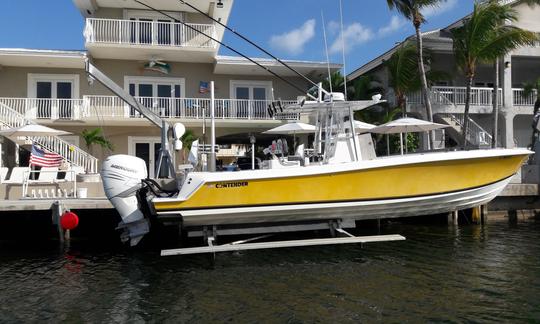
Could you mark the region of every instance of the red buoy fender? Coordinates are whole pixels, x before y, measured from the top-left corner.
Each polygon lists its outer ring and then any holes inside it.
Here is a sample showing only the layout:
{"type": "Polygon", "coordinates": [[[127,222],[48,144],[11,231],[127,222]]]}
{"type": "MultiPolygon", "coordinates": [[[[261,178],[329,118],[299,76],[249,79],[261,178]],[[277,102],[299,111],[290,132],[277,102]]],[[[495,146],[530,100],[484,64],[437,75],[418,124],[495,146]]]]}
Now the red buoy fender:
{"type": "Polygon", "coordinates": [[[65,230],[72,230],[76,228],[78,226],[79,220],[78,216],[74,213],[70,211],[67,211],[62,215],[60,219],[60,223],[61,227],[65,230]]]}

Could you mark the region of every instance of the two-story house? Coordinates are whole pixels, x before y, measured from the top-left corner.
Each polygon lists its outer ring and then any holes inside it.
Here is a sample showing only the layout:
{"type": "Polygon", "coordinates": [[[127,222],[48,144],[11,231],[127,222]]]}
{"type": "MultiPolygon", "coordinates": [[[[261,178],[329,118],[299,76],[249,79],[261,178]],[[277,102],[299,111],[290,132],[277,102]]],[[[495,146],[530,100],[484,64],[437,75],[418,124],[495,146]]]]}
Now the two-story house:
{"type": "MultiPolygon", "coordinates": [[[[524,84],[540,78],[540,43],[535,46],[521,48],[500,59],[500,111],[498,144],[504,147],[526,147],[530,145],[532,130],[532,118],[535,96],[523,96],[524,84]]],[[[464,109],[466,88],[464,75],[458,68],[455,63],[451,30],[462,23],[462,18],[447,27],[423,33],[424,46],[433,54],[430,69],[446,72],[451,78],[436,83],[430,90],[435,121],[449,123],[452,127],[445,132],[459,142],[464,109]]],[[[493,65],[482,65],[478,67],[471,95],[470,122],[471,132],[470,140],[474,145],[485,146],[491,144],[493,100],[494,70],[493,65]]],[[[403,41],[385,53],[365,64],[348,75],[348,79],[353,80],[362,75],[372,74],[377,77],[388,90],[388,100],[392,100],[392,90],[388,86],[388,76],[384,66],[384,61],[390,58],[403,41]]],[[[518,0],[508,1],[518,13],[519,20],[514,24],[518,27],[540,33],[540,6],[531,7],[518,0]]],[[[420,93],[407,95],[407,109],[409,114],[425,117],[425,110],[420,93]]],[[[415,35],[403,40],[416,42],[415,35]]]]}
{"type": "MultiPolygon", "coordinates": [[[[49,126],[73,134],[40,141],[42,145],[49,150],[63,155],[72,164],[82,166],[91,171],[97,171],[99,160],[109,153],[96,149],[88,153],[79,135],[84,129],[102,128],[104,134],[114,145],[114,153],[135,155],[147,160],[151,177],[160,144],[159,130],[95,80],[90,80],[85,71],[85,60],[89,60],[114,81],[147,107],[171,122],[181,122],[198,135],[202,135],[203,119],[208,120],[210,103],[209,82],[215,81],[216,126],[218,141],[220,137],[232,134],[261,132],[284,122],[268,114],[267,107],[271,100],[295,101],[301,93],[244,58],[218,55],[225,30],[210,19],[176,0],[147,1],[151,5],[162,12],[156,12],[133,1],[107,0],[73,0],[85,20],[84,34],[86,50],[76,51],[65,51],[18,49],[0,49],[0,123],[4,128],[16,126],[29,121],[49,126]]],[[[234,0],[191,0],[192,4],[216,20],[227,25],[234,0]]],[[[316,81],[323,79],[327,73],[327,64],[322,62],[286,61],[289,65],[316,81]]],[[[303,89],[309,89],[307,82],[273,60],[256,58],[256,61],[303,89]]],[[[7,166],[27,163],[27,158],[19,155],[19,146],[4,138],[2,144],[2,165],[7,166]]],[[[341,65],[331,64],[331,71],[339,69],[341,65]]],[[[29,142],[21,140],[16,143],[23,146],[29,142]]]]}

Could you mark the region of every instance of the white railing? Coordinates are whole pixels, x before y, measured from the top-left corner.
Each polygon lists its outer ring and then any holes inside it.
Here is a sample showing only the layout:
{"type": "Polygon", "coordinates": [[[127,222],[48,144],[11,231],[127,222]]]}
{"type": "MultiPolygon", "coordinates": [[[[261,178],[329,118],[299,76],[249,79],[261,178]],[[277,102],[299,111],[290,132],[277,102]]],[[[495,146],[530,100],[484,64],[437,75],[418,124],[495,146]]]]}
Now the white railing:
{"type": "Polygon", "coordinates": [[[512,88],[513,94],[514,106],[534,106],[537,97],[536,90],[533,90],[533,93],[528,96],[524,96],[524,89],[520,88],[514,88],[513,90],[512,88]]]}
{"type": "MultiPolygon", "coordinates": [[[[431,97],[433,101],[432,104],[446,104],[450,102],[456,105],[465,105],[466,93],[466,87],[435,86],[431,88],[431,93],[436,93],[439,95],[431,97]]],[[[471,97],[470,104],[473,106],[491,106],[493,103],[493,88],[483,87],[473,87],[471,90],[471,97]]],[[[417,104],[422,104],[422,97],[420,92],[407,95],[408,103],[417,104]]],[[[499,98],[502,98],[502,89],[499,89],[499,98]]],[[[502,105],[502,100],[499,100],[499,104],[502,105]]]]}
{"type": "MultiPolygon", "coordinates": [[[[490,133],[482,128],[482,127],[471,118],[469,116],[468,121],[468,126],[467,141],[476,146],[480,146],[491,147],[492,137],[490,133]]],[[[463,130],[464,124],[464,114],[446,114],[440,114],[440,116],[444,118],[449,118],[455,123],[463,130]]]]}
{"type": "MultiPolygon", "coordinates": [[[[92,173],[97,172],[98,159],[89,154],[78,147],[71,144],[55,136],[45,136],[41,137],[33,137],[30,139],[49,151],[59,154],[68,162],[76,166],[84,167],[87,172],[92,173]]],[[[33,122],[20,113],[0,101],[0,123],[11,128],[22,126],[26,124],[32,124],[33,122]]]]}
{"type": "MultiPolygon", "coordinates": [[[[140,114],[123,102],[118,96],[95,96],[83,96],[83,99],[47,99],[25,98],[0,98],[0,103],[8,106],[27,119],[36,120],[56,120],[60,119],[69,120],[83,120],[89,118],[141,118],[140,114]]],[[[173,98],[151,97],[135,97],[140,103],[151,110],[159,116],[165,118],[190,119],[200,119],[204,116],[210,118],[210,99],[204,98],[173,98]]],[[[268,110],[271,100],[215,99],[215,117],[219,119],[236,119],[259,120],[286,119],[296,120],[300,117],[295,113],[288,114],[280,113],[271,116],[268,110]]],[[[297,100],[286,100],[281,102],[284,105],[297,103],[297,100]]]]}
{"type": "MultiPolygon", "coordinates": [[[[172,98],[150,97],[135,97],[140,103],[151,110],[159,116],[164,118],[195,119],[210,118],[210,99],[204,98],[172,98]]],[[[298,119],[298,114],[286,114],[280,113],[272,117],[268,111],[268,107],[271,101],[267,100],[216,99],[215,100],[215,118],[220,119],[236,119],[259,120],[284,119],[298,119]]],[[[139,113],[125,104],[122,100],[114,96],[84,96],[85,105],[83,117],[92,118],[114,117],[129,118],[137,118],[141,117],[139,113]]],[[[296,103],[296,100],[281,101],[284,105],[296,103]]]]}
{"type": "Polygon", "coordinates": [[[84,34],[87,43],[123,44],[124,45],[142,45],[163,46],[184,47],[217,48],[217,44],[206,35],[216,38],[215,24],[199,24],[166,22],[144,21],[129,20],[109,19],[87,18],[84,34]]]}
{"type": "Polygon", "coordinates": [[[83,99],[53,99],[31,98],[0,98],[0,103],[6,105],[25,117],[31,119],[51,119],[55,120],[59,119],[72,120],[76,120],[80,119],[81,110],[83,107],[83,99]]]}

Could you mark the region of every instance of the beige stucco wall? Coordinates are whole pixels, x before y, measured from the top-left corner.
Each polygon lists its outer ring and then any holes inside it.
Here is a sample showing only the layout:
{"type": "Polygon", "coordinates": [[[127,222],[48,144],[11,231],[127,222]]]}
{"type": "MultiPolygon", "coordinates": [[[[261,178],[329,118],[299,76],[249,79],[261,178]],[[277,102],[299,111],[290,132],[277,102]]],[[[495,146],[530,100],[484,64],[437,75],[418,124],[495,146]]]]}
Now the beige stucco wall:
{"type": "Polygon", "coordinates": [[[518,20],[514,25],[519,27],[525,29],[536,32],[540,32],[540,6],[529,6],[525,4],[519,4],[513,8],[518,12],[518,20]]]}
{"type": "MultiPolygon", "coordinates": [[[[124,86],[124,76],[137,76],[171,78],[185,78],[185,97],[209,98],[209,94],[199,94],[199,82],[215,80],[216,98],[230,98],[230,80],[247,80],[272,81],[276,98],[289,99],[294,99],[299,95],[304,95],[275,77],[242,75],[213,75],[213,64],[177,63],[171,63],[171,73],[167,75],[158,72],[143,70],[144,62],[113,60],[96,60],[94,64],[119,85],[124,86]]],[[[83,70],[69,69],[46,68],[4,67],[0,72],[0,97],[14,97],[23,98],[28,96],[28,73],[41,74],[79,74],[79,90],[80,98],[84,95],[112,95],[99,82],[95,82],[91,85],[88,84],[86,75],[83,70]]],[[[307,84],[298,78],[288,78],[302,88],[307,89],[307,84]]]]}
{"type": "Polygon", "coordinates": [[[116,19],[123,19],[123,9],[119,8],[105,8],[101,7],[93,14],[92,18],[116,19]]]}
{"type": "Polygon", "coordinates": [[[0,97],[7,97],[26,98],[28,94],[27,86],[29,73],[40,74],[75,74],[79,75],[79,83],[80,95],[85,94],[90,92],[88,85],[86,76],[83,70],[71,69],[47,68],[36,68],[16,67],[4,66],[0,71],[0,97]]]}
{"type": "MultiPolygon", "coordinates": [[[[213,74],[213,64],[197,63],[170,63],[171,69],[170,74],[166,75],[156,72],[142,69],[145,62],[126,61],[118,60],[96,60],[95,62],[98,67],[112,79],[119,84],[124,85],[124,76],[141,76],[171,78],[185,78],[185,96],[197,98],[209,98],[209,94],[199,94],[199,85],[200,81],[215,81],[215,94],[216,98],[230,98],[230,80],[246,80],[271,81],[275,92],[276,97],[280,97],[284,99],[295,99],[300,93],[275,77],[265,76],[237,75],[219,75],[213,74]]],[[[296,78],[290,78],[291,81],[303,88],[307,89],[306,83],[296,78]]]]}

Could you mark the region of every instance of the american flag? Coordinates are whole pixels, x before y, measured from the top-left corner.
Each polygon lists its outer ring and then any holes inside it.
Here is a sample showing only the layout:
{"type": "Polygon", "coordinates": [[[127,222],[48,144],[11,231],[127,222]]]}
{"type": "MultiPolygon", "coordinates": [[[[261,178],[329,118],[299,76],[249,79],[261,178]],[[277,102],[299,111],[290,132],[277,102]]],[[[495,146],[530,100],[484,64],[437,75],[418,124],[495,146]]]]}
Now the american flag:
{"type": "Polygon", "coordinates": [[[58,167],[62,165],[63,160],[62,156],[58,155],[59,154],[49,152],[36,146],[37,145],[32,145],[31,153],[30,158],[29,164],[31,165],[45,167],[58,167]]]}
{"type": "Polygon", "coordinates": [[[199,89],[199,93],[204,94],[210,92],[209,83],[209,82],[200,81],[199,89]]]}

